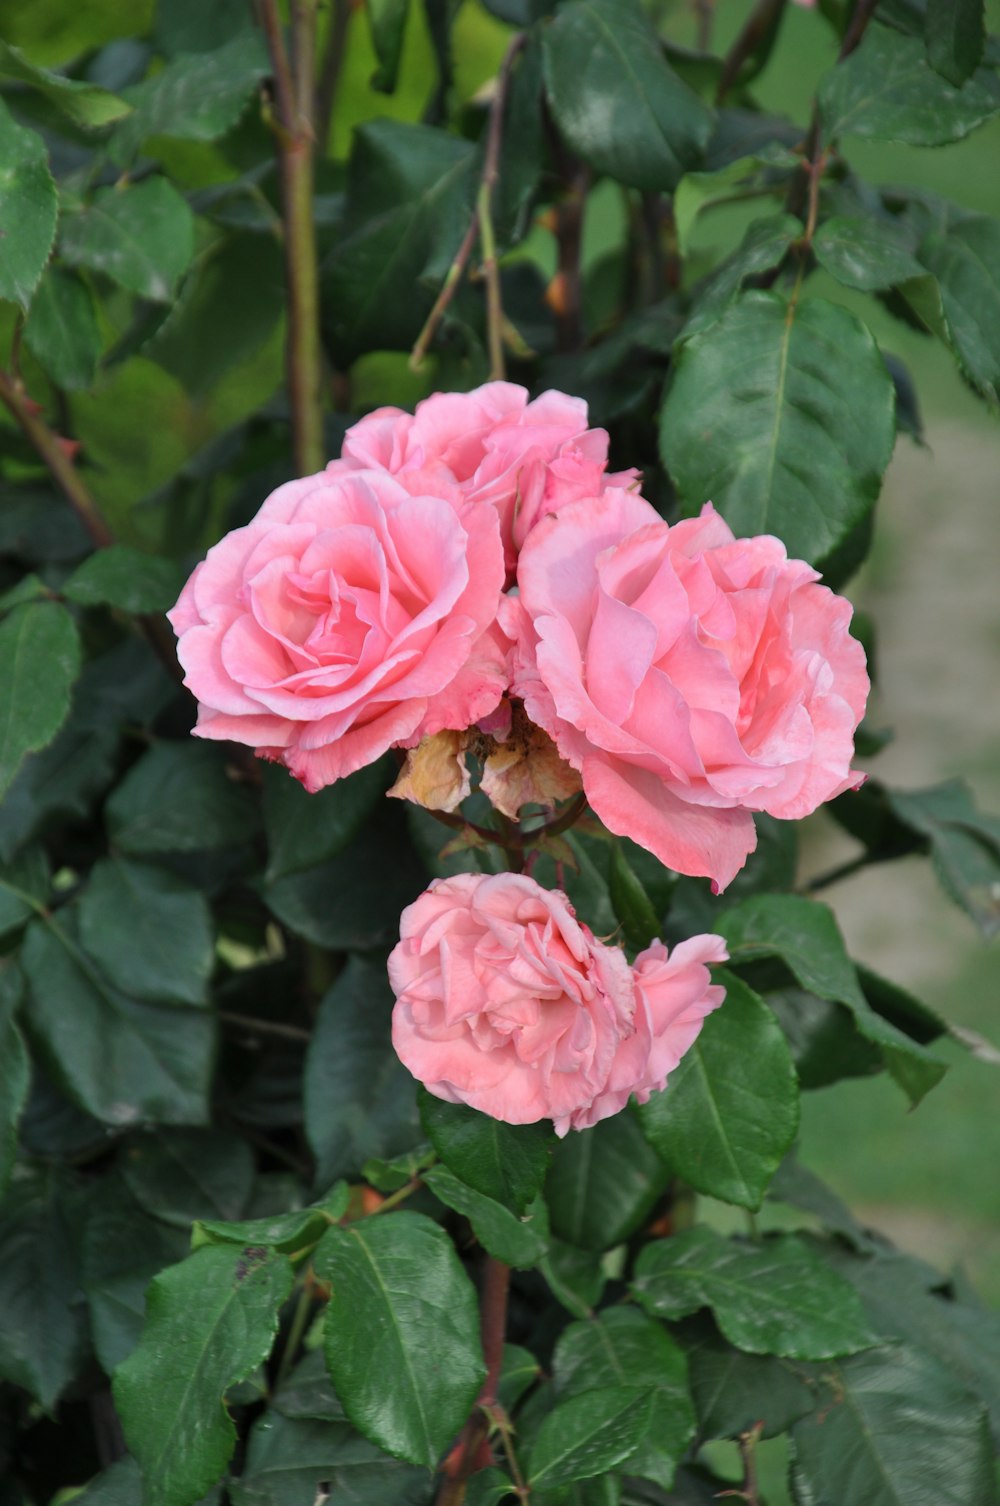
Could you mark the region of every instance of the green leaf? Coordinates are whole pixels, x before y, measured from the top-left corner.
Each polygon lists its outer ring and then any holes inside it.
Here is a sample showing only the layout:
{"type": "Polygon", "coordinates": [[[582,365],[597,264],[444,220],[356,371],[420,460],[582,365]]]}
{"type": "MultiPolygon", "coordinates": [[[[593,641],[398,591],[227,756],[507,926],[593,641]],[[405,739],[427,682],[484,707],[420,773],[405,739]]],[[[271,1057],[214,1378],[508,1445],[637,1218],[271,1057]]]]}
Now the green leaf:
{"type": "Polygon", "coordinates": [[[77,1373],[86,1355],[86,1331],[84,1314],[78,1300],[78,1281],[72,1232],[60,1181],[54,1175],[36,1176],[14,1182],[0,1208],[0,1306],[4,1314],[0,1330],[0,1377],[28,1390],[49,1413],[77,1373]]]}
{"type": "MultiPolygon", "coordinates": [[[[690,248],[690,239],[698,215],[702,209],[727,201],[740,185],[756,188],[770,187],[777,194],[785,194],[789,173],[801,171],[801,158],[779,143],[772,143],[753,155],[738,158],[715,171],[688,173],[678,183],[674,199],[674,211],[678,248],[682,256],[686,256],[690,248]]],[[[796,233],[801,233],[801,223],[795,220],[796,233]]]]}
{"type": "Polygon", "coordinates": [[[207,1116],[206,1097],[212,1065],[215,1026],[207,1014],[189,1010],[180,1018],[176,1008],[134,1001],[109,985],[76,943],[70,916],[58,923],[34,921],[27,930],[22,957],[29,988],[28,1028],[41,1044],[52,1067],[77,1103],[105,1123],[119,1128],[147,1118],[173,1124],[203,1123],[207,1116]]]}
{"type": "Polygon", "coordinates": [[[318,1349],[306,1353],[274,1395],[273,1406],[283,1416],[295,1419],[346,1422],[346,1417],[339,1399],[333,1389],[322,1350],[318,1349]]]}
{"type": "Polygon", "coordinates": [[[468,1218],[479,1241],[489,1253],[505,1263],[518,1269],[529,1269],[536,1265],[546,1253],[547,1243],[544,1233],[533,1227],[531,1216],[522,1221],[506,1207],[469,1187],[444,1166],[437,1166],[425,1172],[423,1180],[446,1206],[468,1218]]]}
{"type": "Polygon", "coordinates": [[[995,1461],[984,1414],[969,1395],[937,1363],[916,1351],[903,1346],[877,1350],[839,1363],[824,1374],[826,1389],[816,1413],[793,1426],[794,1464],[815,1500],[857,1501],[872,1506],[995,1506],[997,1499],[995,1461]]]}
{"type": "Polygon", "coordinates": [[[346,1182],[338,1182],[320,1203],[287,1213],[237,1221],[227,1221],[203,1218],[196,1220],[192,1232],[192,1249],[208,1243],[222,1243],[248,1245],[266,1245],[291,1256],[317,1244],[331,1223],[337,1223],[346,1213],[349,1203],[349,1190],[346,1182]]]}
{"type": "Polygon", "coordinates": [[[656,910],[640,879],[631,866],[619,841],[613,841],[610,845],[609,872],[609,895],[628,944],[640,950],[661,934],[661,922],[656,910]]]}
{"type": "Polygon", "coordinates": [[[249,793],[226,777],[224,750],[193,741],[156,743],[134,765],[114,791],[104,811],[111,840],[121,851],[139,856],[163,852],[201,852],[243,842],[254,836],[256,811],[249,793]]]}
{"type": "Polygon", "coordinates": [[[371,87],[379,92],[393,93],[397,82],[405,29],[409,10],[409,0],[366,0],[365,6],[368,16],[373,45],[379,65],[371,80],[371,87]]]}
{"type": "Polygon", "coordinates": [[[545,85],[553,117],[566,144],[597,171],[640,189],[671,191],[704,150],[712,130],[713,114],[668,65],[654,27],[634,0],[566,0],[542,34],[545,85]]]}
{"type": "Polygon", "coordinates": [[[360,1224],[328,1229],[313,1259],[317,1275],[333,1287],[325,1325],[326,1359],[338,1394],[351,1421],[369,1439],[394,1456],[431,1469],[466,1419],[484,1378],[476,1296],[447,1235],[439,1226],[420,1215],[404,1212],[377,1216],[360,1224]]]}
{"type": "Polygon", "coordinates": [[[436,1159],[434,1149],[424,1142],[399,1156],[388,1158],[373,1157],[368,1159],[362,1167],[362,1177],[375,1189],[385,1194],[397,1191],[417,1176],[436,1159]]]}
{"type": "Polygon", "coordinates": [[[771,1184],[768,1194],[770,1198],[806,1212],[818,1219],[824,1229],[836,1234],[857,1249],[868,1250],[873,1247],[873,1237],[860,1225],[837,1195],[813,1172],[789,1155],[779,1168],[771,1184]]]}
{"type": "Polygon", "coordinates": [[[101,273],[128,290],[155,301],[170,302],[179,279],[190,263],[194,252],[194,219],[186,202],[166,178],[157,176],[138,183],[98,189],[87,206],[63,214],[60,232],[60,251],[65,262],[101,273]]]}
{"type": "Polygon", "coordinates": [[[101,335],[91,294],[82,279],[51,264],[43,276],[32,302],[24,333],[26,343],[55,386],[71,391],[89,387],[94,380],[101,351],[101,335]]]}
{"type": "Polygon", "coordinates": [[[792,243],[800,237],[802,230],[801,221],[787,214],[765,216],[751,223],[737,249],[717,266],[711,274],[700,283],[696,292],[692,310],[683,328],[681,338],[686,339],[706,328],[718,319],[739,295],[747,279],[772,270],[780,265],[792,243]]]}
{"type": "Polygon", "coordinates": [[[862,991],[832,912],[827,906],[800,896],[761,895],[753,897],[719,916],[717,928],[728,944],[732,964],[763,957],[779,957],[803,987],[823,999],[845,1005],[851,1012],[859,1033],[878,1048],[890,1073],[914,1104],[944,1075],[945,1065],[872,1009],[862,991]]]}
{"type": "Polygon", "coordinates": [[[687,1383],[687,1363],[683,1351],[659,1324],[629,1305],[609,1308],[591,1320],[572,1324],[563,1331],[554,1352],[553,1371],[558,1395],[564,1399],[599,1387],[632,1386],[651,1390],[652,1408],[648,1434],[621,1468],[628,1474],[650,1479],[669,1490],[677,1464],[685,1452],[695,1431],[695,1418],[687,1383]]]}
{"type": "Polygon", "coordinates": [[[769,1439],[787,1431],[791,1424],[812,1411],[817,1401],[813,1370],[778,1356],[747,1354],[727,1343],[708,1320],[694,1318],[683,1325],[682,1338],[687,1354],[690,1389],[695,1404],[699,1440],[737,1438],[758,1424],[763,1424],[762,1436],[769,1439]]]}
{"type": "Polygon", "coordinates": [[[250,1435],[246,1461],[239,1479],[229,1481],[228,1490],[235,1506],[314,1506],[315,1501],[329,1491],[332,1501],[354,1502],[356,1506],[425,1506],[428,1488],[426,1472],[391,1458],[344,1423],[307,1419],[292,1419],[269,1412],[258,1420],[250,1435]]]}
{"type": "Polygon", "coordinates": [[[772,533],[784,539],[791,556],[817,562],[837,547],[873,507],[895,441],[894,388],[877,347],[867,328],[844,309],[817,298],[793,303],[774,292],[748,292],[716,322],[684,343],[661,417],[660,438],[663,458],[680,493],[684,513],[695,514],[710,497],[737,535],[772,533]]]}
{"type": "Polygon", "coordinates": [[[606,1283],[606,1278],[599,1253],[580,1249],[550,1236],[548,1254],[540,1264],[540,1269],[551,1291],[561,1305],[577,1319],[589,1319],[600,1300],[606,1283]]]}
{"type": "Polygon", "coordinates": [[[337,855],[359,833],[390,782],[390,775],[384,760],[367,766],[312,795],[280,765],[263,765],[263,813],[269,853],[266,878],[270,882],[315,866],[337,855]]]}
{"type": "Polygon", "coordinates": [[[237,1435],[223,1401],[226,1390],[248,1376],[269,1355],[277,1329],[278,1311],[293,1287],[293,1268],[284,1256],[260,1247],[207,1246],[159,1275],[148,1288],[146,1320],[139,1345],[114,1375],[114,1399],[126,1438],[142,1469],[145,1506],[172,1506],[196,1501],[221,1477],[236,1444],[237,1435]]]}
{"type": "Polygon", "coordinates": [[[440,1160],[468,1187],[521,1215],[541,1189],[549,1166],[553,1132],[547,1122],[525,1125],[510,1125],[460,1104],[449,1104],[421,1089],[418,1098],[422,1124],[440,1160]]]}
{"type": "Polygon", "coordinates": [[[632,1291],[651,1314],[674,1319],[710,1306],[721,1332],[738,1348],[757,1354],[772,1353],[794,1359],[822,1359],[863,1349],[875,1341],[854,1290],[799,1238],[792,1235],[771,1236],[754,1244],[725,1238],[702,1225],[646,1246],[639,1255],[632,1291]]]}
{"type": "Polygon", "coordinates": [[[96,551],[77,567],[60,589],[67,599],[83,606],[108,605],[132,614],[164,612],[175,603],[183,584],[183,576],[173,560],[145,553],[123,544],[115,544],[96,551]]]}
{"type": "Polygon", "coordinates": [[[654,1395],[647,1389],[622,1383],[585,1391],[557,1404],[543,1419],[532,1447],[526,1468],[528,1483],[532,1490],[549,1489],[603,1474],[623,1464],[633,1453],[650,1427],[654,1395]]]}
{"type": "Polygon", "coordinates": [[[0,299],[16,302],[26,311],[50,254],[55,236],[58,208],[56,188],[48,166],[48,154],[41,136],[16,124],[0,99],[0,236],[5,252],[0,260],[0,299]]]}
{"type": "Polygon", "coordinates": [[[568,1243],[593,1250],[607,1249],[627,1238],[645,1222],[665,1189],[671,1173],[645,1138],[636,1118],[627,1110],[583,1131],[570,1133],[556,1144],[545,1190],[553,1232],[568,1243]]]}
{"type": "Polygon", "coordinates": [[[150,136],[163,136],[208,142],[222,136],[238,122],[260,80],[271,71],[262,35],[254,29],[242,30],[214,51],[180,55],[172,59],[160,72],[123,92],[133,112],[117,129],[112,139],[112,152],[116,161],[124,165],[150,136]]]}
{"type": "Polygon", "coordinates": [[[498,1506],[516,1496],[514,1484],[511,1478],[494,1466],[476,1472],[469,1480],[464,1499],[466,1506],[498,1506]]]}
{"type": "Polygon", "coordinates": [[[0,40],[0,76],[12,78],[39,91],[76,125],[85,129],[99,128],[121,118],[129,112],[131,106],[108,90],[94,83],[72,79],[32,64],[20,49],[0,40]]]}
{"type": "Polygon", "coordinates": [[[542,47],[538,35],[532,30],[515,64],[503,117],[499,177],[496,185],[493,209],[496,234],[501,248],[518,244],[530,230],[530,212],[538,187],[544,161],[542,47]]]}
{"type": "Polygon", "coordinates": [[[795,1070],[785,1034],[765,1002],[733,974],[719,973],[716,980],[726,985],[724,1006],[707,1017],[696,1041],[682,1059],[662,1093],[654,1094],[638,1114],[647,1138],[669,1166],[699,1191],[749,1209],[759,1209],[769,1182],[795,1138],[799,1117],[799,1096],[795,1070]]]}
{"type": "Polygon", "coordinates": [[[957,89],[929,64],[923,40],[872,22],[857,49],[842,62],[831,68],[821,81],[818,97],[825,138],[853,135],[925,146],[939,145],[958,140],[1000,111],[1000,79],[989,69],[979,68],[957,89]]]}
{"type": "Polygon", "coordinates": [[[27,755],[51,744],[69,714],[71,691],[80,669],[80,645],[75,623],[67,610],[55,602],[41,601],[18,606],[0,625],[0,797],[6,792],[27,755]]]}
{"type": "Polygon", "coordinates": [[[956,222],[946,233],[933,232],[925,237],[919,248],[919,258],[937,279],[948,338],[962,367],[976,388],[996,402],[1000,393],[1000,221],[978,214],[956,222]]]}
{"type": "Polygon", "coordinates": [[[325,333],[336,361],[346,366],[363,351],[374,349],[408,349],[416,338],[461,240],[472,209],[474,147],[442,129],[376,119],[356,128],[348,170],[347,218],[342,235],[324,265],[322,277],[326,313],[325,333]]]}
{"type": "Polygon", "coordinates": [[[7,966],[0,974],[0,1201],[6,1192],[16,1155],[18,1122],[27,1099],[30,1081],[30,1065],[26,1046],[15,1021],[15,1014],[21,999],[23,980],[15,967],[7,966]]]}
{"type": "Polygon", "coordinates": [[[79,903],[80,942],[111,984],[130,996],[156,1003],[202,1006],[207,1005],[207,987],[214,960],[214,941],[210,912],[203,895],[164,869],[128,859],[112,858],[100,860],[92,871],[79,903]]]}
{"type": "Polygon", "coordinates": [[[305,1066],[304,1100],[306,1136],[317,1160],[317,1181],[326,1186],[340,1176],[356,1176],[369,1158],[391,1156],[411,1148],[421,1138],[416,1106],[416,1085],[392,1049],[389,1028],[393,999],[383,962],[353,956],[320,1004],[305,1066]]]}
{"type": "Polygon", "coordinates": [[[23,849],[0,869],[0,937],[19,929],[36,914],[40,914],[45,908],[50,893],[51,881],[47,855],[43,847],[35,845],[23,849]]]}
{"type": "Polygon", "coordinates": [[[929,63],[945,80],[959,88],[973,75],[983,61],[986,38],[983,0],[927,0],[925,20],[925,44],[929,63]]]}
{"type": "Polygon", "coordinates": [[[246,1208],[253,1185],[255,1172],[253,1154],[248,1144],[231,1130],[187,1129],[164,1131],[157,1128],[130,1142],[121,1162],[122,1176],[139,1205],[164,1222],[188,1230],[194,1220],[214,1217],[224,1219],[239,1218],[246,1208]]]}
{"type": "Polygon", "coordinates": [[[834,215],[821,225],[813,238],[812,249],[819,263],[844,286],[866,291],[883,289],[922,275],[923,269],[892,225],[870,216],[865,219],[834,215]]]}

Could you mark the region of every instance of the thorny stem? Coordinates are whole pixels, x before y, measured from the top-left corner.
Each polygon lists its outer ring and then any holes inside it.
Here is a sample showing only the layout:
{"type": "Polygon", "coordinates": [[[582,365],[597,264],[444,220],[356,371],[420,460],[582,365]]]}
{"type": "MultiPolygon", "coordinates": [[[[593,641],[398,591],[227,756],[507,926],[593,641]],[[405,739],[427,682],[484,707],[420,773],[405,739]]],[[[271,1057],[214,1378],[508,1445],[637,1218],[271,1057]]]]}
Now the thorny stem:
{"type": "Polygon", "coordinates": [[[288,322],[286,349],[286,376],[292,419],[294,462],[297,475],[319,472],[324,463],[322,399],[322,366],[319,327],[318,265],[313,214],[313,189],[315,138],[313,127],[313,71],[317,0],[291,0],[291,61],[286,49],[275,0],[261,0],[262,21],[271,60],[276,118],[274,132],[282,186],[288,322]]]}
{"type": "Polygon", "coordinates": [[[491,1416],[497,1405],[505,1333],[510,1276],[510,1267],[492,1256],[486,1256],[480,1305],[482,1346],[487,1368],[487,1375],[460,1438],[458,1462],[453,1475],[444,1479],[434,1506],[457,1506],[464,1500],[466,1481],[476,1468],[481,1449],[488,1436],[491,1416]]]}
{"type": "Polygon", "coordinates": [[[499,274],[491,212],[492,196],[498,178],[504,114],[514,62],[527,41],[524,33],[518,33],[511,39],[501,64],[491,105],[483,168],[475,206],[469,225],[435,302],[408,360],[412,370],[419,369],[469,262],[477,237],[482,241],[483,273],[487,286],[487,318],[491,377],[503,378],[504,362],[502,344],[503,320],[499,274]]]}

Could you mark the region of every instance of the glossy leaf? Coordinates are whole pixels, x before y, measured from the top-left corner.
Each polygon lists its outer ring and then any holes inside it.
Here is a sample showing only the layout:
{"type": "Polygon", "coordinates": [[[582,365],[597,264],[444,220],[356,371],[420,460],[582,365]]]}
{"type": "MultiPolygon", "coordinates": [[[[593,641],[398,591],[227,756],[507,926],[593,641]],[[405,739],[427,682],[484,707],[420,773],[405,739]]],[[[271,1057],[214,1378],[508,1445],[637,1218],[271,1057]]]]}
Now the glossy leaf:
{"type": "Polygon", "coordinates": [[[710,497],[737,535],[773,533],[784,539],[791,556],[817,562],[837,547],[872,509],[895,440],[893,384],[868,329],[846,311],[817,298],[792,304],[775,292],[748,292],[716,322],[685,342],[661,417],[661,450],[688,514],[695,514],[710,497]]]}
{"type": "Polygon", "coordinates": [[[257,1421],[251,1433],[245,1464],[238,1479],[230,1481],[229,1492],[235,1506],[313,1506],[318,1496],[329,1491],[333,1500],[351,1501],[356,1506],[423,1506],[427,1498],[427,1472],[391,1458],[344,1423],[285,1417],[268,1412],[257,1421]]]}
{"type": "Polygon", "coordinates": [[[158,1275],[148,1290],[146,1320],[138,1347],[115,1373],[114,1399],[130,1449],[142,1467],[145,1506],[170,1506],[197,1501],[223,1474],[236,1442],[236,1433],[224,1403],[224,1393],[267,1358],[276,1335],[278,1311],[293,1287],[293,1270],[284,1256],[260,1247],[210,1246],[158,1275]]]}
{"type": "Polygon", "coordinates": [[[306,1134],[317,1161],[317,1179],[324,1187],[341,1175],[356,1176],[369,1158],[390,1156],[412,1148],[421,1138],[416,1106],[416,1085],[393,1051],[390,1039],[390,1019],[393,1001],[383,962],[354,956],[321,1001],[306,1060],[304,1090],[306,1134]]]}
{"type": "Polygon", "coordinates": [[[0,299],[14,302],[27,310],[51,251],[55,235],[58,209],[56,188],[49,170],[47,153],[42,137],[16,123],[0,99],[0,160],[4,165],[0,186],[0,235],[3,239],[4,254],[0,261],[0,299]]]}
{"type": "Polygon", "coordinates": [[[925,40],[928,60],[933,68],[953,85],[960,88],[982,63],[986,41],[983,0],[927,0],[925,27],[925,40]]]}
{"type": "Polygon", "coordinates": [[[101,351],[102,340],[92,297],[82,279],[56,266],[49,265],[36,291],[25,326],[24,337],[26,344],[56,386],[71,391],[87,388],[94,380],[101,351]]]}
{"type": "Polygon", "coordinates": [[[161,556],[147,554],[123,544],[115,544],[94,552],[77,568],[63,585],[62,595],[81,606],[108,605],[130,613],[163,613],[175,603],[183,583],[183,577],[174,562],[161,556]]]}
{"type": "Polygon", "coordinates": [[[224,750],[190,741],[156,743],[134,764],[108,801],[105,812],[110,838],[121,851],[139,856],[163,852],[197,852],[247,840],[254,832],[254,807],[246,791],[226,777],[224,750]]]}
{"type": "Polygon", "coordinates": [[[609,896],[629,945],[640,949],[661,935],[661,920],[639,877],[630,864],[620,843],[614,840],[610,845],[609,864],[609,896]]]}
{"type": "Polygon", "coordinates": [[[901,34],[875,21],[868,26],[859,48],[825,75],[818,90],[821,116],[826,138],[853,135],[925,146],[939,145],[958,140],[1000,111],[1000,81],[990,69],[977,69],[959,89],[940,75],[928,61],[923,38],[901,34]]]}
{"type": "Polygon", "coordinates": [[[755,1244],[729,1239],[700,1226],[646,1246],[639,1256],[632,1290],[645,1309],[656,1316],[679,1318],[709,1306],[721,1331],[732,1344],[751,1353],[773,1353],[794,1359],[822,1359],[863,1349],[875,1341],[854,1290],[797,1237],[790,1235],[771,1236],[755,1244]]]}
{"type": "Polygon", "coordinates": [[[599,1387],[648,1387],[653,1396],[648,1434],[621,1466],[624,1473],[650,1479],[669,1490],[677,1464],[694,1435],[695,1418],[687,1383],[687,1364],[683,1351],[661,1325],[630,1305],[608,1308],[593,1319],[573,1324],[564,1330],[554,1351],[553,1370],[558,1396],[571,1397],[599,1387]]]}
{"type": "Polygon", "coordinates": [[[778,214],[752,221],[737,249],[723,260],[697,287],[691,312],[683,328],[682,338],[686,339],[702,330],[719,318],[739,295],[748,278],[776,269],[784,259],[791,245],[801,234],[801,222],[792,215],[778,214]]]}
{"type": "Polygon", "coordinates": [[[821,266],[845,286],[865,291],[884,289],[922,275],[922,268],[893,227],[870,215],[864,219],[844,216],[832,216],[821,224],[813,240],[812,249],[821,266]]]}
{"type": "Polygon", "coordinates": [[[30,1079],[30,1066],[26,1046],[15,1019],[24,983],[16,968],[8,966],[0,974],[0,1201],[6,1191],[16,1154],[18,1122],[27,1099],[30,1079]]]}
{"type": "Polygon", "coordinates": [[[0,625],[0,796],[6,792],[27,755],[51,744],[69,714],[71,691],[80,669],[80,645],[75,623],[67,610],[55,602],[41,601],[18,606],[0,625]]]}
{"type": "Polygon", "coordinates": [[[648,1217],[666,1188],[671,1172],[645,1138],[632,1112],[625,1111],[583,1131],[570,1133],[556,1144],[545,1190],[553,1232],[568,1243],[592,1250],[608,1249],[634,1233],[648,1217]]]}
{"type": "Polygon", "coordinates": [[[543,1420],[533,1444],[527,1466],[527,1480],[532,1490],[548,1489],[601,1475],[621,1465],[631,1456],[650,1427],[653,1397],[648,1389],[623,1383],[583,1392],[557,1404],[543,1420]]]}
{"type": "Polygon", "coordinates": [[[98,189],[85,207],[64,213],[60,230],[60,252],[67,263],[99,272],[130,291],[155,301],[170,302],[181,274],[187,269],[194,252],[194,219],[185,200],[165,177],[151,177],[133,185],[98,189]]]}
{"type": "Polygon", "coordinates": [[[521,1126],[510,1125],[462,1105],[448,1104],[421,1089],[419,1096],[421,1121],[438,1157],[466,1186],[522,1215],[541,1188],[549,1165],[553,1134],[547,1122],[521,1126]]]}
{"type": "Polygon", "coordinates": [[[332,1293],[325,1326],[326,1358],[337,1392],[351,1421],[365,1436],[392,1455],[431,1468],[462,1425],[485,1376],[480,1344],[477,1300],[446,1233],[428,1219],[406,1212],[388,1214],[326,1233],[313,1259],[318,1276],[331,1283],[332,1293]]]}
{"type": "Polygon", "coordinates": [[[103,127],[129,113],[130,105],[98,84],[69,78],[33,64],[19,48],[0,40],[0,75],[30,86],[42,94],[76,125],[85,129],[103,127]]]}
{"type": "Polygon", "coordinates": [[[963,370],[977,389],[995,401],[1000,393],[1000,221],[980,214],[958,221],[946,233],[926,235],[919,249],[920,260],[937,278],[948,337],[963,370]]]}
{"type": "Polygon", "coordinates": [[[761,1424],[764,1439],[784,1434],[794,1422],[810,1413],[818,1401],[818,1388],[814,1369],[794,1361],[770,1355],[749,1354],[729,1344],[707,1319],[691,1319],[683,1324],[682,1337],[687,1356],[689,1383],[697,1415],[698,1439],[733,1439],[761,1424]]]}
{"type": "Polygon", "coordinates": [[[566,0],[543,33],[543,55],[546,90],[553,117],[567,145],[598,171],[636,188],[671,191],[686,169],[698,160],[712,129],[712,113],[668,65],[653,26],[635,0],[566,0]]]}
{"type": "Polygon", "coordinates": [[[123,1128],[147,1118],[173,1124],[203,1123],[207,1114],[206,1096],[211,1069],[214,1034],[212,1019],[200,1011],[186,1011],[181,1022],[175,1007],[139,1002],[111,987],[77,944],[69,918],[60,917],[59,923],[36,920],[28,927],[22,956],[29,989],[28,1024],[33,1035],[39,1039],[53,1068],[76,1102],[106,1124],[123,1128]]]}
{"type": "Polygon", "coordinates": [[[662,1093],[655,1094],[639,1112],[645,1134],[666,1163],[697,1190],[742,1207],[759,1208],[769,1182],[796,1135],[799,1116],[798,1084],[785,1034],[763,1000],[734,975],[722,973],[716,978],[726,986],[726,1002],[705,1020],[697,1040],[682,1059],[662,1093]]]}
{"type": "Polygon", "coordinates": [[[422,1179],[446,1206],[468,1218],[479,1241],[490,1254],[514,1268],[529,1269],[536,1265],[546,1252],[547,1244],[543,1233],[536,1228],[531,1217],[521,1220],[507,1208],[469,1187],[443,1165],[429,1169],[422,1179]]]}
{"type": "Polygon", "coordinates": [[[110,858],[97,862],[81,897],[79,913],[81,944],[111,984],[132,997],[158,1003],[198,1006],[207,1004],[207,987],[214,960],[214,941],[210,912],[203,895],[166,870],[128,859],[110,858]]]}
{"type": "Polygon", "coordinates": [[[153,135],[210,141],[230,130],[242,115],[257,84],[270,70],[263,38],[256,30],[241,29],[216,50],[176,56],[160,71],[125,92],[133,113],[116,130],[112,145],[116,160],[124,164],[144,141],[153,135]]]}
{"type": "Polygon", "coordinates": [[[266,1245],[289,1255],[299,1254],[318,1242],[329,1225],[341,1219],[348,1210],[349,1190],[346,1183],[339,1181],[324,1199],[312,1206],[287,1213],[236,1221],[199,1218],[192,1231],[192,1247],[197,1248],[204,1243],[222,1243],[248,1245],[266,1245]]]}
{"type": "Polygon", "coordinates": [[[384,761],[370,765],[312,795],[280,765],[263,765],[263,814],[269,854],[266,876],[271,881],[311,868],[337,855],[359,832],[384,793],[389,779],[384,761]]]}
{"type": "MultiPolygon", "coordinates": [[[[125,1181],[139,1205],[164,1222],[188,1230],[194,1220],[208,1218],[235,1219],[245,1212],[254,1181],[254,1160],[249,1145],[231,1130],[154,1129],[130,1141],[120,1166],[125,1181]]],[[[246,1240],[247,1244],[266,1241],[246,1240]]]]}

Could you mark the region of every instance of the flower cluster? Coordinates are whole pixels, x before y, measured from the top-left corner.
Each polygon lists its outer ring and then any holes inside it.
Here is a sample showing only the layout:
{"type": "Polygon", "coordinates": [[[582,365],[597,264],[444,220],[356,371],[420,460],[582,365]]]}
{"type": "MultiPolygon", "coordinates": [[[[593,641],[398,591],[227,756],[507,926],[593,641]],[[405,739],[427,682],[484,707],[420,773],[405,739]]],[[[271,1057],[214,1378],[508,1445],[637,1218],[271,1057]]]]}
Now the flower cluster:
{"type": "Polygon", "coordinates": [[[397,999],[393,1014],[393,1044],[401,1060],[432,1093],[515,1125],[551,1118],[558,1134],[586,1128],[622,1109],[633,1093],[640,1103],[659,1090],[697,1036],[704,1017],[724,1000],[724,988],[711,984],[707,965],[727,958],[721,938],[704,934],[685,941],[670,951],[656,941],[630,967],[621,949],[598,942],[562,893],[547,891],[528,876],[509,874],[458,876],[437,881],[402,913],[401,940],[389,957],[389,977],[397,999]]]}

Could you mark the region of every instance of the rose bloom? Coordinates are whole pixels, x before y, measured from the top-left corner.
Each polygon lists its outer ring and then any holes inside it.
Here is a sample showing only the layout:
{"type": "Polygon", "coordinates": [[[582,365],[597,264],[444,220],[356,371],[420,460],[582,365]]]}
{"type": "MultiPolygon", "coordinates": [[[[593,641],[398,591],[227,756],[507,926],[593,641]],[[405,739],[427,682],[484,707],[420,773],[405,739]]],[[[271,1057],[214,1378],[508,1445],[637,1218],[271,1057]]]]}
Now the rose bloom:
{"type": "Polygon", "coordinates": [[[392,1020],[392,1043],[403,1064],[438,1098],[465,1104],[507,1123],[528,1123],[551,1117],[560,1136],[621,1111],[633,1092],[641,1102],[665,1085],[667,1076],[696,1038],[704,1016],[723,1001],[724,989],[711,985],[707,963],[725,960],[725,947],[718,936],[697,936],[670,952],[658,941],[639,956],[633,970],[619,948],[601,943],[577,918],[565,894],[544,889],[528,876],[504,873],[457,876],[435,881],[401,916],[401,939],[388,960],[389,978],[397,999],[392,1020]]]}
{"type": "Polygon", "coordinates": [[[607,485],[626,486],[639,475],[633,470],[606,476],[608,436],[605,430],[588,428],[587,402],[551,389],[530,403],[525,388],[498,380],[467,393],[436,393],[418,404],[413,415],[391,406],[375,410],[346,432],[340,461],[331,462],[329,469],[337,473],[352,468],[381,469],[397,476],[409,490],[491,504],[499,513],[508,571],[513,572],[517,549],[539,518],[571,501],[599,494],[607,485]]]}
{"type": "Polygon", "coordinates": [[[854,733],[864,711],[869,685],[862,646],[849,634],[852,606],[825,587],[808,564],[787,558],[782,542],[770,535],[737,540],[709,503],[698,518],[669,525],[637,494],[611,490],[543,520],[524,544],[518,567],[519,595],[502,603],[502,621],[515,643],[513,681],[530,717],[553,738],[561,755],[580,772],[589,805],[612,832],[629,836],[679,873],[710,876],[717,893],[731,881],[757,843],[751,811],[797,819],[864,779],[850,770],[854,733]]]}
{"type": "Polygon", "coordinates": [[[287,483],[270,495],[251,524],[226,535],[194,570],[169,618],[178,636],[178,653],[187,685],[200,701],[196,736],[248,743],[260,756],[281,761],[313,792],[377,759],[391,745],[409,746],[440,729],[464,728],[496,707],[505,685],[503,646],[494,622],[505,573],[497,519],[492,510],[409,492],[386,473],[322,474],[287,483]]]}

